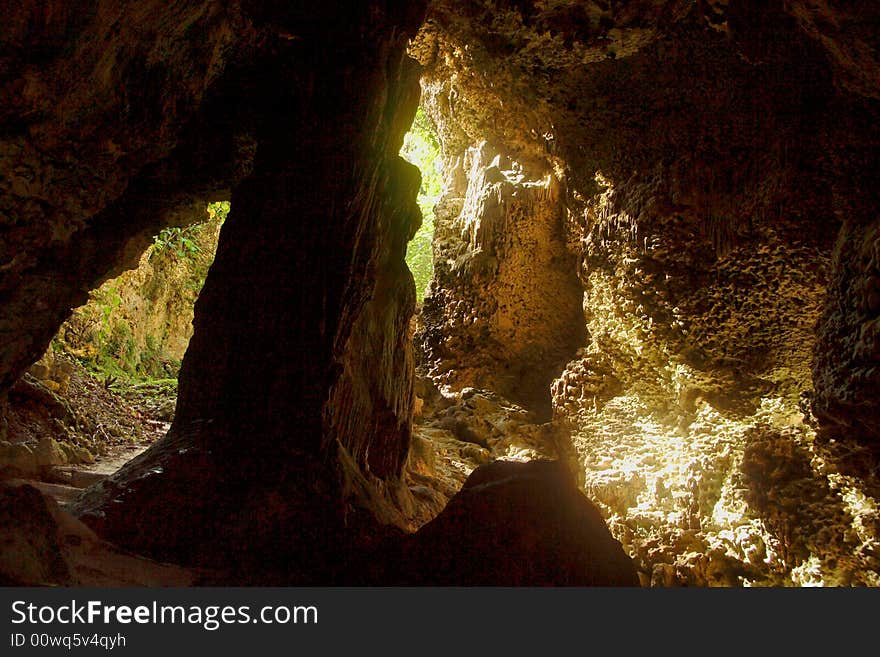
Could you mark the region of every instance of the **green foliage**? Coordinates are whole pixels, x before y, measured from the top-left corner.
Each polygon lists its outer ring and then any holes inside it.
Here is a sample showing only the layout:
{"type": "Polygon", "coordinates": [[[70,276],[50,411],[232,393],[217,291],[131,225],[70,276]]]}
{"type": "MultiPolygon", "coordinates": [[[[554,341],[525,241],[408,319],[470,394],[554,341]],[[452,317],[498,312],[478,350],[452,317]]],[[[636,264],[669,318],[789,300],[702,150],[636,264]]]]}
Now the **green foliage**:
{"type": "Polygon", "coordinates": [[[230,210],[230,202],[226,201],[210,203],[207,207],[207,212],[209,216],[209,221],[214,221],[218,219],[221,224],[226,218],[230,210]]]}
{"type": "Polygon", "coordinates": [[[168,362],[163,356],[160,342],[153,335],[149,334],[145,336],[145,344],[143,350],[139,355],[138,359],[137,372],[140,376],[150,379],[167,376],[168,372],[167,370],[168,362]]]}
{"type": "MultiPolygon", "coordinates": [[[[213,254],[202,250],[199,255],[191,261],[192,269],[192,274],[186,282],[186,285],[197,297],[203,286],[213,260],[213,254]]],[[[201,226],[220,232],[219,231],[230,210],[230,201],[210,203],[206,208],[210,220],[201,226]]],[[[202,233],[202,237],[206,238],[210,236],[207,231],[202,233]]]]}
{"type": "MultiPolygon", "coordinates": [[[[128,300],[130,282],[111,282],[91,292],[89,303],[78,309],[53,340],[52,347],[76,358],[108,388],[124,391],[134,387],[170,386],[175,384],[181,361],[166,354],[162,335],[143,335],[134,329],[127,313],[136,312],[136,307],[127,309],[123,297],[128,300]]],[[[197,298],[213,260],[213,247],[222,224],[230,209],[230,202],[218,202],[207,205],[207,220],[190,226],[166,228],[156,235],[148,255],[153,270],[138,293],[146,299],[168,299],[168,308],[185,307],[197,298]],[[173,295],[162,294],[169,289],[177,290],[173,295]]]]}
{"type": "Polygon", "coordinates": [[[198,232],[202,229],[202,224],[194,224],[184,227],[167,227],[154,237],[154,241],[152,255],[158,255],[171,254],[178,258],[183,258],[192,262],[201,251],[201,247],[196,242],[198,232]]]}
{"type": "Polygon", "coordinates": [[[95,352],[81,361],[101,380],[112,380],[130,384],[134,382],[150,381],[176,375],[179,368],[179,362],[166,357],[162,351],[159,341],[152,335],[145,336],[145,346],[140,350],[129,327],[124,321],[116,320],[111,323],[107,329],[97,332],[93,339],[97,347],[95,352]]]}
{"type": "MultiPolygon", "coordinates": [[[[156,340],[152,335],[146,338],[147,345],[143,352],[139,350],[130,326],[124,318],[120,318],[116,312],[122,302],[118,289],[113,286],[105,286],[92,292],[86,316],[82,325],[88,327],[86,335],[71,336],[80,344],[87,343],[94,345],[94,350],[77,354],[82,363],[109,386],[113,382],[121,382],[168,375],[156,340]]],[[[64,349],[66,344],[59,340],[59,348],[64,349]]]]}
{"type": "Polygon", "coordinates": [[[421,107],[417,111],[412,127],[406,136],[400,154],[405,159],[419,168],[422,174],[422,181],[417,201],[423,216],[422,225],[408,246],[406,260],[416,283],[417,298],[420,304],[433,274],[433,263],[432,242],[434,230],[434,206],[440,198],[442,190],[442,164],[439,139],[421,107]]]}

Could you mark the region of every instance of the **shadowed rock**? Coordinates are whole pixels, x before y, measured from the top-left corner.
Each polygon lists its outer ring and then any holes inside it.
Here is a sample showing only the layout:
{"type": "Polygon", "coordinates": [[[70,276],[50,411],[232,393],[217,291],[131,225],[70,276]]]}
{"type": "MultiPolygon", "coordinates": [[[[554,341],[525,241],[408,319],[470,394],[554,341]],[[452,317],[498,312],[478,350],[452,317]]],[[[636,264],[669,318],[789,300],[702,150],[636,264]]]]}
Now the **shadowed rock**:
{"type": "Polygon", "coordinates": [[[460,492],[437,518],[403,542],[399,579],[405,585],[481,586],[638,586],[638,581],[633,563],[610,533],[598,509],[578,490],[564,465],[556,461],[533,461],[525,463],[497,461],[474,470],[460,492]]]}

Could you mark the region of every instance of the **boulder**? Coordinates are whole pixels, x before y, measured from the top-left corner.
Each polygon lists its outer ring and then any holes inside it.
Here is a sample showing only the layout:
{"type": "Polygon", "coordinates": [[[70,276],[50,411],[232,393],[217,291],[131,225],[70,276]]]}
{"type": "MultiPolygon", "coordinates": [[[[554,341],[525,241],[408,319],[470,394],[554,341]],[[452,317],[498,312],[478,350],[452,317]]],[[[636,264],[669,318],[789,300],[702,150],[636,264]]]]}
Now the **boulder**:
{"type": "Polygon", "coordinates": [[[43,437],[38,443],[34,452],[39,467],[49,467],[66,464],[68,461],[66,454],[59,443],[50,437],[43,437]]]}
{"type": "Polygon", "coordinates": [[[8,482],[0,484],[0,552],[0,585],[35,586],[186,586],[194,584],[195,578],[191,571],[123,553],[114,546],[100,539],[82,523],[60,508],[56,502],[31,485],[8,482]]]}
{"type": "Polygon", "coordinates": [[[63,557],[57,534],[57,525],[41,493],[31,486],[4,487],[0,491],[0,544],[4,545],[0,553],[0,580],[19,585],[70,584],[70,572],[63,557]]]}
{"type": "Polygon", "coordinates": [[[10,469],[21,475],[31,475],[36,473],[39,469],[37,457],[34,451],[29,445],[22,443],[11,443],[4,441],[0,441],[0,470],[10,469]]]}
{"type": "Polygon", "coordinates": [[[540,460],[527,462],[497,461],[476,469],[438,517],[401,542],[397,562],[399,569],[393,578],[401,585],[482,586],[639,586],[635,565],[608,529],[599,511],[577,487],[571,474],[561,462],[540,460]]]}

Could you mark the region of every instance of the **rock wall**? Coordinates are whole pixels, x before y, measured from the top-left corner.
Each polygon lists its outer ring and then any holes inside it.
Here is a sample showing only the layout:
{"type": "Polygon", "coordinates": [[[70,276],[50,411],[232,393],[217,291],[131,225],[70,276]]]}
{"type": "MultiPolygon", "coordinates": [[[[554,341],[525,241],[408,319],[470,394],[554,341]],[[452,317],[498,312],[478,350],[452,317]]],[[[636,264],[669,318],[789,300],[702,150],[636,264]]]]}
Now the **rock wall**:
{"type": "Polygon", "coordinates": [[[577,261],[566,245],[563,224],[564,215],[557,182],[549,172],[538,178],[484,142],[460,152],[445,153],[446,179],[451,181],[435,210],[434,277],[420,314],[421,333],[417,336],[426,373],[453,391],[466,387],[489,388],[550,418],[549,385],[583,341],[582,290],[574,274],[577,261]]]}
{"type": "MultiPolygon", "coordinates": [[[[194,2],[177,5],[96,0],[71,12],[60,3],[20,2],[0,28],[2,104],[0,108],[3,219],[0,294],[0,389],[5,389],[41,354],[62,321],[99,284],[133,265],[162,226],[184,225],[206,199],[231,197],[232,209],[222,229],[215,259],[195,308],[194,331],[180,374],[177,413],[169,434],[110,478],[94,486],[70,507],[101,536],[152,558],[209,567],[213,582],[242,584],[401,583],[387,546],[403,547],[402,532],[423,521],[406,480],[414,399],[410,327],[416,293],[403,254],[418,225],[418,171],[397,156],[418,104],[418,69],[404,51],[424,18],[422,2],[327,3],[305,8],[282,2],[194,2]]],[[[546,553],[539,580],[526,572],[519,583],[572,583],[599,576],[584,557],[569,550],[559,559],[546,553]]],[[[622,582],[634,583],[630,562],[598,521],[590,529],[622,568],[622,582]]],[[[525,489],[521,485],[498,496],[499,488],[467,495],[478,505],[485,494],[503,509],[525,489]]],[[[575,519],[597,521],[592,508],[566,483],[575,519]]],[[[430,551],[418,542],[406,551],[417,563],[430,564],[430,551]]],[[[533,535],[516,547],[528,564],[533,535]]],[[[557,521],[538,531],[552,539],[561,529],[557,521]]],[[[46,579],[66,581],[60,567],[46,579]]],[[[477,536],[473,550],[491,545],[477,536]]],[[[497,571],[498,583],[515,580],[497,571]]]]}
{"type": "MultiPolygon", "coordinates": [[[[871,294],[874,266],[871,248],[877,201],[869,172],[876,171],[877,58],[870,54],[875,38],[862,29],[876,20],[876,11],[834,2],[816,6],[800,3],[527,3],[435,1],[411,51],[424,66],[425,101],[448,155],[475,143],[555,178],[563,214],[561,242],[577,257],[575,268],[583,295],[582,341],[551,387],[555,421],[570,427],[586,490],[600,505],[638,565],[646,585],[877,582],[875,475],[842,464],[840,450],[824,448],[815,433],[814,407],[825,432],[859,451],[876,435],[871,294]],[[797,487],[810,489],[810,504],[795,505],[797,487]],[[765,469],[768,461],[783,464],[778,477],[765,469]]],[[[466,369],[479,357],[467,352],[485,339],[481,324],[451,332],[453,345],[466,344],[436,368],[446,343],[446,315],[424,313],[427,364],[434,376],[466,369]]],[[[444,276],[442,259],[452,264],[444,233],[435,242],[439,270],[431,292],[451,316],[479,317],[484,281],[444,276]]],[[[535,300],[558,296],[558,288],[533,275],[529,293],[518,296],[521,317],[534,313],[535,300]]],[[[483,185],[482,171],[463,177],[450,156],[446,172],[448,189],[483,185]]],[[[542,257],[534,246],[521,244],[513,262],[542,257]]],[[[465,231],[451,242],[468,243],[465,231]]]]}
{"type": "Polygon", "coordinates": [[[834,253],[834,272],[817,342],[813,370],[817,392],[813,409],[825,425],[825,437],[855,436],[874,446],[880,438],[880,403],[877,393],[880,388],[880,223],[875,219],[864,223],[846,222],[840,234],[834,253]]]}

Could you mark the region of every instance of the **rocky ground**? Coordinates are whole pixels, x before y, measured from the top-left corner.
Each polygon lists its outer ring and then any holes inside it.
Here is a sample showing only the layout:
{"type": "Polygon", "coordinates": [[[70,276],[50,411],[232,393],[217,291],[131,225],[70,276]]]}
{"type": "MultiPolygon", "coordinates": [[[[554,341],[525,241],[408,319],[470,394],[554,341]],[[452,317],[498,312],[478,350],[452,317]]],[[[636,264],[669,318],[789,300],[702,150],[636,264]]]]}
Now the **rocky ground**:
{"type": "Polygon", "coordinates": [[[476,468],[497,460],[521,462],[544,459],[559,460],[575,474],[569,437],[558,425],[540,422],[536,415],[490,391],[466,388],[460,392],[440,391],[426,377],[417,381],[417,392],[422,405],[414,425],[412,442],[406,475],[410,489],[419,502],[419,512],[414,524],[417,528],[438,514],[476,468]]]}
{"type": "Polygon", "coordinates": [[[415,426],[407,476],[410,488],[422,505],[421,525],[439,513],[477,467],[498,460],[558,459],[569,468],[588,498],[598,506],[612,533],[634,560],[642,586],[880,586],[880,474],[876,456],[854,439],[823,440],[815,431],[815,419],[802,404],[800,409],[790,400],[768,396],[751,414],[721,411],[699,398],[688,417],[659,412],[652,386],[614,397],[598,406],[583,405],[575,417],[540,423],[533,414],[489,391],[467,388],[459,393],[441,392],[422,379],[418,387],[425,400],[415,426]]]}
{"type": "MultiPolygon", "coordinates": [[[[545,459],[561,461],[600,510],[615,537],[634,560],[643,586],[879,585],[880,473],[872,464],[878,460],[855,442],[818,438],[810,415],[770,397],[749,417],[719,411],[700,399],[686,421],[672,421],[644,405],[651,395],[617,395],[599,407],[582,406],[574,421],[542,422],[532,413],[488,390],[441,391],[425,378],[417,380],[419,404],[405,478],[416,501],[413,529],[422,527],[438,516],[476,468],[498,460],[522,462],[545,459]]],[[[0,476],[7,486],[32,485],[48,497],[49,517],[60,515],[51,504],[65,505],[86,487],[106,478],[167,431],[174,412],[174,386],[161,383],[124,384],[101,380],[70,357],[60,353],[40,362],[13,388],[7,403],[4,441],[0,444],[0,476]]],[[[89,546],[103,558],[112,551],[89,534],[89,546]]],[[[160,571],[161,576],[183,577],[181,573],[160,571]]],[[[34,573],[34,582],[52,574],[34,573]]],[[[149,565],[144,576],[157,576],[149,565]]]]}
{"type": "MultiPolygon", "coordinates": [[[[173,418],[176,393],[174,382],[132,383],[97,375],[63,352],[46,354],[13,388],[6,405],[4,435],[0,447],[0,478],[32,483],[63,505],[82,489],[107,477],[166,433],[173,418]]],[[[419,526],[434,518],[477,467],[499,459],[521,462],[536,459],[561,459],[570,463],[570,439],[557,425],[539,422],[534,414],[490,391],[467,388],[460,392],[441,392],[427,379],[420,379],[418,386],[421,408],[415,422],[410,456],[406,474],[409,486],[421,504],[414,526],[419,526]]]]}
{"type": "Polygon", "coordinates": [[[0,544],[0,585],[125,586],[186,586],[194,584],[199,576],[185,569],[133,556],[106,542],[64,509],[85,488],[106,478],[168,431],[174,410],[176,387],[168,383],[134,384],[99,378],[65,353],[49,353],[15,384],[4,403],[0,457],[0,544]]]}
{"type": "Polygon", "coordinates": [[[126,461],[134,457],[166,432],[173,417],[176,391],[173,382],[127,383],[109,377],[102,380],[67,354],[49,352],[11,390],[5,404],[0,449],[0,478],[33,482],[63,504],[84,488],[111,474],[126,461]]]}
{"type": "Polygon", "coordinates": [[[102,540],[91,530],[68,513],[49,495],[41,495],[39,490],[25,482],[10,480],[0,480],[0,543],[4,548],[0,553],[0,585],[111,586],[189,586],[194,584],[196,576],[188,570],[167,564],[161,564],[126,553],[102,540]]]}

